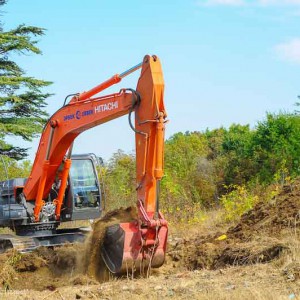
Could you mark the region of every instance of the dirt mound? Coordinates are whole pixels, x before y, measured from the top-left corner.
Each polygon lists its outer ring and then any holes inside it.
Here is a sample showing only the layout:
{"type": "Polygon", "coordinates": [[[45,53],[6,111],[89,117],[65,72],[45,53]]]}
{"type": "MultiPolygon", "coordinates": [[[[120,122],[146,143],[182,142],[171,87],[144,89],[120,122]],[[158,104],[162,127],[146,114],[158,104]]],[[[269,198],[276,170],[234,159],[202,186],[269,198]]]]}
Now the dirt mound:
{"type": "Polygon", "coordinates": [[[175,268],[179,266],[194,270],[197,269],[213,269],[222,268],[228,265],[248,265],[258,263],[266,263],[278,257],[288,246],[282,242],[281,237],[284,231],[298,227],[300,224],[300,181],[296,181],[292,186],[287,186],[283,188],[282,192],[268,203],[264,202],[260,202],[251,210],[242,216],[238,224],[230,228],[224,233],[219,233],[208,236],[197,236],[189,239],[181,240],[174,244],[169,246],[168,258],[172,263],[175,268]]]}
{"type": "Polygon", "coordinates": [[[82,275],[83,269],[81,264],[85,249],[83,244],[70,244],[59,247],[42,247],[30,253],[21,254],[16,251],[12,250],[0,255],[0,287],[6,289],[16,289],[53,290],[59,287],[69,285],[76,276],[82,275]]]}
{"type": "Polygon", "coordinates": [[[235,227],[228,229],[228,235],[241,240],[246,240],[258,234],[264,234],[274,236],[280,235],[282,230],[288,228],[294,228],[300,225],[300,181],[298,181],[292,186],[288,186],[284,187],[282,192],[269,203],[260,202],[250,211],[242,216],[240,222],[235,227]]]}
{"type": "Polygon", "coordinates": [[[46,266],[47,263],[42,257],[38,256],[36,252],[25,255],[23,255],[16,259],[15,263],[12,265],[14,265],[14,269],[18,272],[32,272],[36,271],[41,268],[45,266],[46,266]]]}

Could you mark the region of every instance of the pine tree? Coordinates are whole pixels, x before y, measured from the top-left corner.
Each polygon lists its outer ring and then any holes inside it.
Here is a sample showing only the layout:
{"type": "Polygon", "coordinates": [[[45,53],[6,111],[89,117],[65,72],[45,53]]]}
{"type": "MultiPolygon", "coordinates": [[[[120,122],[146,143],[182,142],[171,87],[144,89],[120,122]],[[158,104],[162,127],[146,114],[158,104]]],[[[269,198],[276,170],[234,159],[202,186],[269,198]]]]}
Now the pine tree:
{"type": "MultiPolygon", "coordinates": [[[[51,84],[51,82],[37,79],[32,77],[26,76],[25,72],[17,63],[12,60],[12,56],[16,54],[20,55],[37,54],[41,54],[41,50],[36,46],[37,42],[35,38],[43,35],[45,30],[42,28],[31,26],[20,25],[16,28],[8,31],[3,31],[3,25],[0,23],[0,155],[3,154],[15,159],[22,159],[26,157],[28,149],[19,147],[11,143],[7,142],[7,137],[19,137],[26,141],[30,141],[40,133],[46,121],[48,115],[45,110],[46,104],[45,100],[51,94],[42,92],[42,88],[51,84]]],[[[7,0],[0,0],[0,6],[4,5],[7,0]]]]}

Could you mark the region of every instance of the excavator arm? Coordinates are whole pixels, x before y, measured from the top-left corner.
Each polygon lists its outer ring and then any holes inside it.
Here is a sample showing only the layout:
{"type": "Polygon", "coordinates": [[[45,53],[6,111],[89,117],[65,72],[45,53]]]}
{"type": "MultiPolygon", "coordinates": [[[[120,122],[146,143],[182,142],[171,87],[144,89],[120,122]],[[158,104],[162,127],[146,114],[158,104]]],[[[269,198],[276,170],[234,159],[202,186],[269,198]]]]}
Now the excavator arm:
{"type": "MultiPolygon", "coordinates": [[[[68,150],[77,136],[84,131],[132,112],[136,113],[135,124],[136,146],[136,158],[138,189],[138,197],[145,205],[147,211],[153,214],[155,203],[151,200],[156,198],[156,182],[161,179],[162,175],[164,132],[164,120],[166,116],[163,100],[163,91],[164,85],[161,65],[157,57],[146,56],[143,63],[137,66],[142,68],[136,90],[127,91],[123,89],[118,93],[95,98],[90,97],[115,83],[119,82],[122,78],[119,74],[114,76],[109,80],[89,91],[76,96],[66,105],[53,114],[43,131],[31,173],[23,190],[26,200],[35,200],[35,208],[42,207],[43,199],[47,198],[59,168],[68,150]]],[[[37,208],[35,217],[37,221],[39,212],[37,208]]]]}

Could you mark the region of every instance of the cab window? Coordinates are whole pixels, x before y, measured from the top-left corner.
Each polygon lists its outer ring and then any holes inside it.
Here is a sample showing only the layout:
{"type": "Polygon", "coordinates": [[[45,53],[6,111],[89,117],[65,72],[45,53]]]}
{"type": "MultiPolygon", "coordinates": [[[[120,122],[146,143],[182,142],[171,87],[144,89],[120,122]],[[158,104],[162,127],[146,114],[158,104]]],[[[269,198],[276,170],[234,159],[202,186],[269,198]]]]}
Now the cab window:
{"type": "Polygon", "coordinates": [[[73,191],[73,200],[76,208],[81,208],[94,207],[99,206],[100,200],[100,196],[97,178],[93,165],[92,161],[89,159],[85,160],[72,160],[72,163],[70,171],[70,179],[73,191]]]}

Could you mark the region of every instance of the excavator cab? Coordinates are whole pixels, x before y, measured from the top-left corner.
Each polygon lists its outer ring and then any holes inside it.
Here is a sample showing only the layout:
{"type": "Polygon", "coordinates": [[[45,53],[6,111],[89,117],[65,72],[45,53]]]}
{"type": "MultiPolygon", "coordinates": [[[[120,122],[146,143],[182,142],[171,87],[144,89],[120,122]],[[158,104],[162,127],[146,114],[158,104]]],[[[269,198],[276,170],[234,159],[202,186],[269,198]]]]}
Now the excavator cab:
{"type": "Polygon", "coordinates": [[[64,198],[59,222],[55,221],[53,203],[58,194],[59,184],[59,180],[53,186],[43,209],[41,213],[44,218],[48,218],[47,222],[42,222],[34,224],[28,216],[28,208],[31,203],[24,204],[19,197],[27,178],[18,178],[0,182],[0,227],[8,227],[15,231],[16,235],[0,235],[0,253],[4,252],[10,248],[14,248],[19,251],[24,252],[30,251],[40,246],[54,246],[63,244],[67,242],[71,243],[76,242],[83,242],[86,237],[86,231],[81,228],[63,229],[57,228],[60,223],[66,221],[95,219],[100,217],[101,213],[101,195],[100,186],[97,174],[98,158],[93,154],[83,154],[79,155],[71,155],[72,164],[70,170],[66,192],[64,198]]]}
{"type": "Polygon", "coordinates": [[[101,214],[101,191],[96,168],[99,164],[98,159],[94,154],[81,154],[79,155],[71,155],[72,163],[69,174],[67,193],[65,197],[61,215],[61,221],[67,221],[93,219],[99,218],[101,214]]]}
{"type": "MultiPolygon", "coordinates": [[[[61,215],[61,222],[65,221],[84,220],[100,218],[101,212],[101,192],[97,172],[98,160],[95,154],[78,154],[71,157],[72,161],[68,181],[68,187],[67,187],[63,203],[61,215]]],[[[14,228],[19,224],[24,225],[30,223],[27,213],[26,208],[18,196],[22,191],[23,187],[26,182],[27,178],[18,178],[0,182],[0,227],[4,227],[8,226],[14,228]]],[[[55,210],[51,210],[51,206],[58,193],[57,189],[53,187],[46,203],[49,210],[41,213],[46,213],[50,220],[54,221],[54,216],[49,213],[55,210]]]]}

